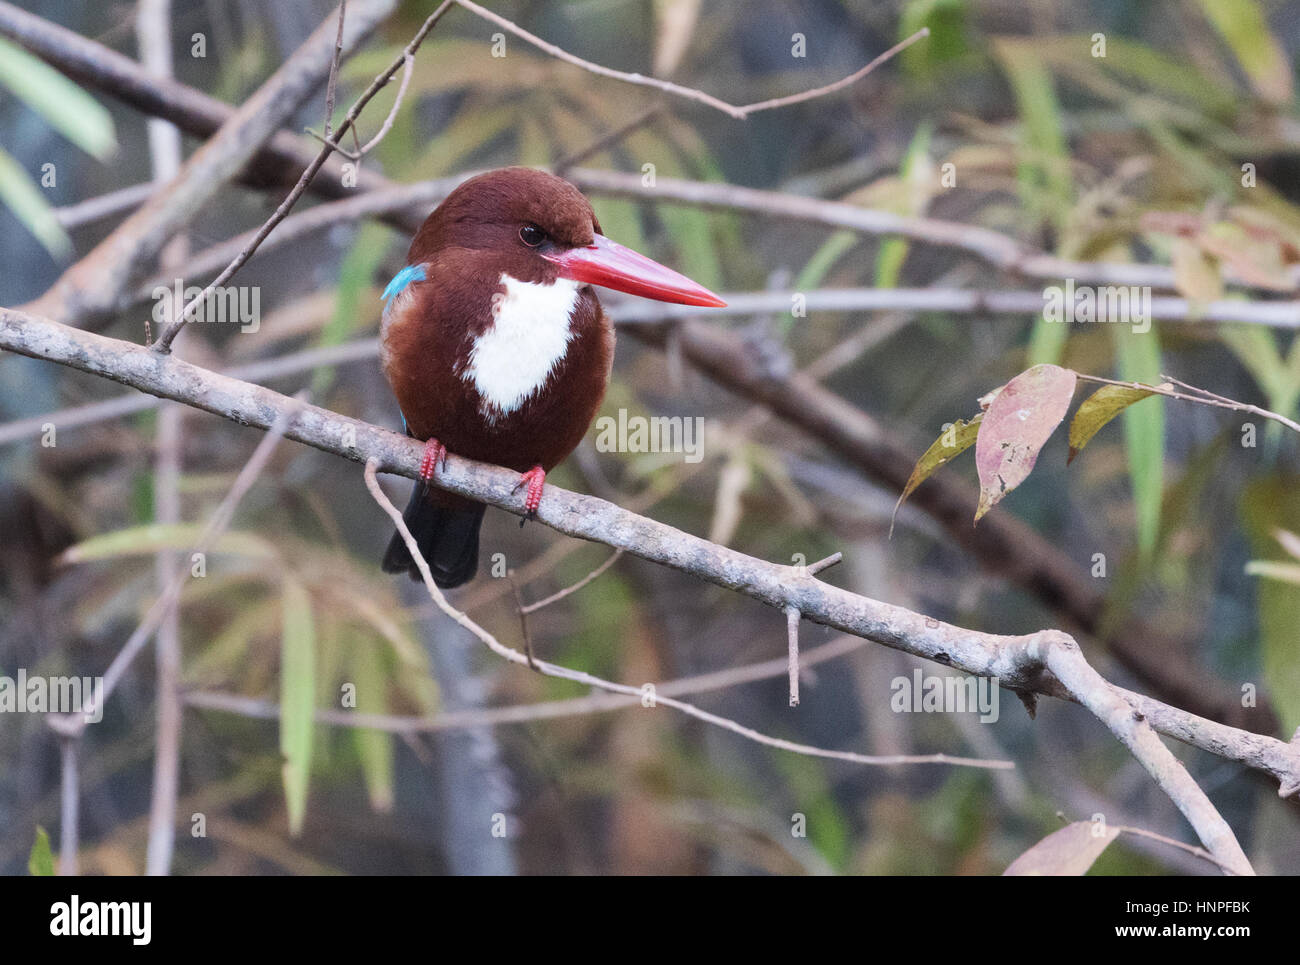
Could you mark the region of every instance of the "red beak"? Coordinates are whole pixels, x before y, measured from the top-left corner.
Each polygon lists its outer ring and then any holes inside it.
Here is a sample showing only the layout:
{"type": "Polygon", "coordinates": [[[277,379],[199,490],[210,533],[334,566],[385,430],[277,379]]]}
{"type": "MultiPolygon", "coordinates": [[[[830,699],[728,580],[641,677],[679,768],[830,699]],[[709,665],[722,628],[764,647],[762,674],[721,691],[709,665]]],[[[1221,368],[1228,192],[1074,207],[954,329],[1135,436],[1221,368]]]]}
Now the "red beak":
{"type": "Polygon", "coordinates": [[[558,265],[561,277],[666,302],[709,307],[723,307],[726,303],[716,295],[688,278],[642,255],[599,234],[595,234],[591,246],[541,254],[544,258],[558,265]]]}

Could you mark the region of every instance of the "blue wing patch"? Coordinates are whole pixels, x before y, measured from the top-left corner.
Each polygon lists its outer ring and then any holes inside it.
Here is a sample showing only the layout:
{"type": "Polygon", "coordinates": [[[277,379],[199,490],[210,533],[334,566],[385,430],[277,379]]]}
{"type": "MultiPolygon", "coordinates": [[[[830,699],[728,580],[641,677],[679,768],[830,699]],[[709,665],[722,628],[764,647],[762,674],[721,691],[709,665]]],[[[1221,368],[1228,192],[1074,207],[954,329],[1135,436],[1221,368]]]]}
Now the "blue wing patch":
{"type": "Polygon", "coordinates": [[[400,294],[411,282],[423,281],[427,278],[423,265],[416,265],[403,268],[390,281],[383,292],[381,297],[386,302],[400,294]]]}

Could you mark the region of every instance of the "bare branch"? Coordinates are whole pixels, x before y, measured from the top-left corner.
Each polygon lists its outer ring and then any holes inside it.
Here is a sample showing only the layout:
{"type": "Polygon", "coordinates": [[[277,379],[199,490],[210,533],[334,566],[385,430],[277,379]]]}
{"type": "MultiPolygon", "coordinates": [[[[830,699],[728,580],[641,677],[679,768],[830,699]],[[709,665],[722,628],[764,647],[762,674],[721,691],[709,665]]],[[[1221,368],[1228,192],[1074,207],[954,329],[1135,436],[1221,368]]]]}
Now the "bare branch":
{"type": "Polygon", "coordinates": [[[808,100],[838,91],[856,82],[914,42],[929,36],[929,28],[924,28],[880,55],[858,71],[830,85],[802,93],[741,106],[731,104],[697,89],[686,87],[658,78],[616,70],[583,59],[530,33],[509,20],[469,0],[453,0],[462,8],[501,27],[555,58],[598,75],[625,82],[652,88],[709,106],[737,119],[744,119],[750,114],[808,100]]]}

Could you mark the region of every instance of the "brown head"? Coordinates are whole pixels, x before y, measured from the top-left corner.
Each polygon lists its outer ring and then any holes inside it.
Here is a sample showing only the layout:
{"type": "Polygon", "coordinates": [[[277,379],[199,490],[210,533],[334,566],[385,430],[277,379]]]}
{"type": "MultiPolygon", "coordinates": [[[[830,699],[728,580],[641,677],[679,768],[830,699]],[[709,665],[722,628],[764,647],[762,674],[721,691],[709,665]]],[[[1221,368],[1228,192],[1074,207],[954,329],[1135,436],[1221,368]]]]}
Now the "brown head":
{"type": "Polygon", "coordinates": [[[670,302],[708,306],[723,306],[721,299],[689,279],[604,237],[588,199],[571,183],[546,172],[520,167],[507,167],[476,176],[458,186],[426,220],[412,242],[407,264],[437,263],[439,253],[452,249],[474,251],[476,265],[491,273],[504,272],[521,281],[546,284],[565,278],[670,302]]]}

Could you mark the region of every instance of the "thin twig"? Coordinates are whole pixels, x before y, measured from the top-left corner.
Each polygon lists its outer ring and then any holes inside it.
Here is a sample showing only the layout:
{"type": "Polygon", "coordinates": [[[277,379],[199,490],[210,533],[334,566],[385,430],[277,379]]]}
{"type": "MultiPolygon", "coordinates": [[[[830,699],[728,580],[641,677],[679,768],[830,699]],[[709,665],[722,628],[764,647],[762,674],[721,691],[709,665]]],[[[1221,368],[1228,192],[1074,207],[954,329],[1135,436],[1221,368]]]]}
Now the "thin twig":
{"type": "MultiPolygon", "coordinates": [[[[183,719],[183,707],[180,695],[181,648],[180,639],[180,603],[160,621],[156,635],[156,737],[146,853],[146,874],[163,876],[170,872],[174,847],[176,808],[179,788],[183,719]]],[[[180,523],[180,485],[183,421],[187,408],[174,403],[164,406],[157,423],[154,485],[155,497],[155,522],[163,526],[180,523]]],[[[171,0],[141,0],[137,8],[136,29],[142,65],[154,75],[164,79],[172,76],[171,35],[171,0]]],[[[182,162],[180,131],[166,120],[150,119],[148,131],[152,176],[157,183],[168,183],[179,170],[182,162]]],[[[154,568],[158,592],[163,594],[179,562],[175,551],[164,547],[155,555],[154,568]]],[[[175,271],[189,256],[189,244],[185,234],[177,234],[161,252],[161,268],[175,271]]]]}
{"type": "Polygon", "coordinates": [[[928,28],[923,28],[879,55],[858,71],[840,80],[822,87],[800,93],[770,99],[739,108],[743,116],[760,111],[773,109],[791,105],[834,93],[856,83],[878,67],[918,41],[929,37],[930,32],[928,28]]]}
{"type": "Polygon", "coordinates": [[[1233,868],[1204,849],[1152,831],[1142,828],[1125,825],[1113,825],[1117,830],[1159,842],[1174,847],[1217,866],[1225,871],[1232,872],[1233,868]]]}
{"type": "Polygon", "coordinates": [[[598,75],[642,86],[649,87],[712,107],[735,118],[744,120],[750,114],[808,100],[837,91],[861,79],[881,64],[911,44],[929,35],[929,28],[924,28],[879,56],[863,68],[835,83],[810,91],[746,105],[734,105],[699,90],[683,86],[658,78],[621,71],[590,62],[536,36],[507,19],[469,0],[454,0],[457,4],[470,12],[499,26],[553,57],[598,75]]]}
{"type": "MultiPolygon", "coordinates": [[[[400,83],[398,92],[389,113],[378,131],[365,145],[357,147],[349,156],[354,160],[358,161],[380,143],[393,127],[397,114],[405,96],[413,73],[414,61],[413,55],[406,54],[402,79],[400,83]]],[[[355,140],[356,130],[354,126],[352,130],[355,140]]]]}
{"type": "Polygon", "coordinates": [[[1185,383],[1166,375],[1160,376],[1163,380],[1179,385],[1195,394],[1188,394],[1161,386],[1155,386],[1139,382],[1117,380],[1080,373],[1076,373],[1080,380],[1145,391],[1169,398],[1197,403],[1256,415],[1261,418],[1279,423],[1295,432],[1300,433],[1300,424],[1280,414],[1251,404],[1241,403],[1185,383]]]}
{"type": "Polygon", "coordinates": [[[332,130],[332,118],[334,113],[339,66],[341,61],[343,46],[344,27],[346,15],[346,0],[341,0],[338,15],[338,26],[333,57],[331,62],[326,91],[324,129],[326,140],[330,138],[332,130]]]}
{"type": "Polygon", "coordinates": [[[625,552],[620,548],[615,550],[606,560],[576,583],[534,603],[523,605],[521,600],[521,612],[525,614],[534,612],[554,603],[581,589],[596,579],[617,562],[625,552]]]}
{"type": "Polygon", "coordinates": [[[119,215],[138,207],[149,199],[162,186],[156,182],[145,182],[102,194],[84,201],[56,208],[53,213],[60,225],[69,230],[119,215]]]}
{"type": "MultiPolygon", "coordinates": [[[[904,755],[870,756],[847,751],[835,751],[772,737],[728,719],[667,696],[657,694],[647,697],[644,688],[620,684],[583,672],[542,661],[534,661],[533,668],[544,675],[581,683],[610,692],[647,699],[655,706],[662,704],[761,744],[806,755],[876,765],[939,763],[990,769],[1013,767],[1011,762],[985,760],[944,755],[904,755]]],[[[441,610],[480,640],[497,655],[510,662],[529,666],[528,656],[500,643],[495,636],[450,604],[433,580],[432,574],[402,516],[380,487],[377,478],[379,463],[374,458],[367,460],[364,475],[367,487],[375,500],[394,523],[411,553],[431,597],[441,610]]]]}
{"type": "Polygon", "coordinates": [[[506,577],[513,593],[520,622],[522,639],[524,644],[528,667],[537,672],[537,667],[527,620],[527,613],[518,583],[515,579],[512,572],[507,572],[506,577]]]}
{"type": "Polygon", "coordinates": [[[587,145],[572,152],[554,163],[551,168],[556,174],[562,176],[571,168],[586,161],[617,144],[630,134],[664,114],[666,104],[660,103],[654,105],[625,123],[603,134],[587,145]]]}

